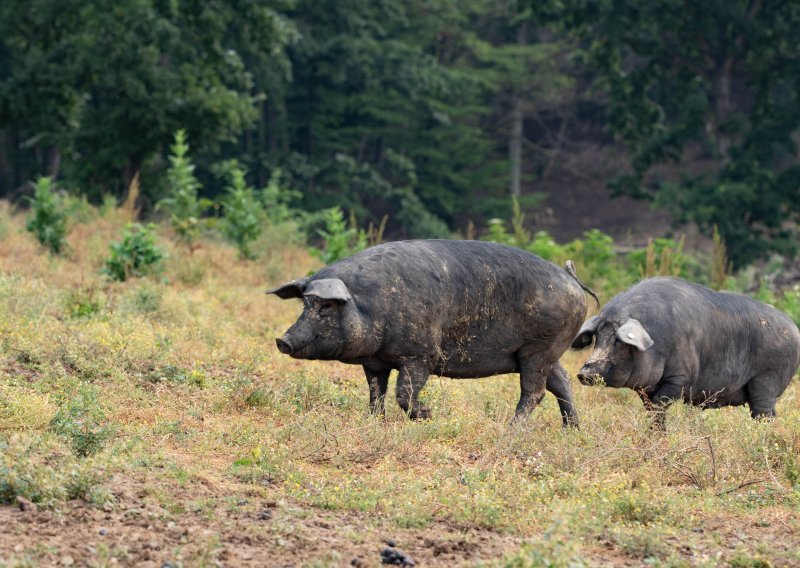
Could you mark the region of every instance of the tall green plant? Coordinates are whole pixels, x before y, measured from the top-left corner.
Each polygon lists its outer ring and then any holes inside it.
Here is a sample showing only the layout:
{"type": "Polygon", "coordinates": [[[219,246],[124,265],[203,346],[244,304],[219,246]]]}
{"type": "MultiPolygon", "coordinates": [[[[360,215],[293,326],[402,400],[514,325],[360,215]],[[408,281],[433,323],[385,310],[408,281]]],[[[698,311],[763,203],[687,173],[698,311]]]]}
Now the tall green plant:
{"type": "Polygon", "coordinates": [[[193,249],[202,227],[202,214],[213,204],[208,200],[197,197],[201,185],[194,175],[194,166],[189,155],[189,147],[185,131],[181,129],[176,132],[174,143],[171,147],[170,167],[167,173],[167,178],[169,189],[169,196],[161,200],[156,207],[168,210],[173,228],[180,239],[193,249]]]}
{"type": "Polygon", "coordinates": [[[226,187],[226,194],[223,200],[223,220],[222,229],[225,236],[234,241],[237,245],[241,258],[248,259],[255,258],[250,245],[262,234],[265,216],[255,192],[253,188],[247,185],[244,169],[237,162],[233,161],[226,167],[229,183],[226,187]]]}
{"type": "Polygon", "coordinates": [[[320,237],[324,238],[324,245],[322,249],[312,248],[311,252],[327,265],[367,248],[368,240],[366,232],[357,228],[354,217],[349,224],[345,219],[342,211],[338,206],[323,211],[322,215],[324,228],[317,231],[320,237]]]}
{"type": "Polygon", "coordinates": [[[35,182],[34,195],[30,200],[32,214],[28,219],[26,225],[27,230],[33,233],[41,244],[55,254],[60,254],[66,246],[65,236],[66,232],[66,213],[65,208],[55,192],[52,177],[41,177],[35,182]]]}

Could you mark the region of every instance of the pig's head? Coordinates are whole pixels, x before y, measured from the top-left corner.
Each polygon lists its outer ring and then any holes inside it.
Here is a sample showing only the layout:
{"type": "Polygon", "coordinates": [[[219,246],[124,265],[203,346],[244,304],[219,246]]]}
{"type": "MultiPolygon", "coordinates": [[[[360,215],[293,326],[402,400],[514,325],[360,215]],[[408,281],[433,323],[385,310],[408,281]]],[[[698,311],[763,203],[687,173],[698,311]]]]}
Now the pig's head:
{"type": "Polygon", "coordinates": [[[339,278],[312,279],[302,278],[287,283],[266,293],[274,294],[283,299],[294,298],[302,298],[304,309],[299,318],[282,337],[276,339],[277,348],[283,353],[299,359],[317,359],[334,360],[351,359],[369,354],[369,344],[366,319],[359,311],[345,283],[339,278]]]}
{"type": "Polygon", "coordinates": [[[595,385],[601,382],[611,387],[627,387],[641,386],[644,368],[650,366],[647,360],[647,350],[653,346],[654,341],[639,321],[634,318],[606,319],[601,316],[594,316],[585,322],[571,345],[573,349],[581,349],[590,346],[595,338],[594,350],[577,375],[582,384],[595,385]]]}

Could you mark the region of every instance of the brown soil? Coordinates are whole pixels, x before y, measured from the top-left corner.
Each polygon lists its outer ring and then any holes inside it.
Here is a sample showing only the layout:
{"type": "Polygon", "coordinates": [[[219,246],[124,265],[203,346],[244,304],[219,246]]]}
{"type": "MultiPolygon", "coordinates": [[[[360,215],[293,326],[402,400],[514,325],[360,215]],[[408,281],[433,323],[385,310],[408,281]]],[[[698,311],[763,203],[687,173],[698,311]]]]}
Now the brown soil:
{"type": "MultiPolygon", "coordinates": [[[[415,561],[416,566],[449,566],[472,565],[518,551],[525,538],[474,528],[466,529],[439,521],[423,529],[384,528],[387,523],[376,514],[326,511],[283,500],[270,500],[268,492],[234,494],[201,484],[187,485],[117,476],[111,485],[115,498],[114,505],[101,508],[78,501],[69,502],[57,510],[41,510],[26,504],[0,507],[0,563],[51,566],[138,566],[142,567],[213,566],[333,566],[380,567],[382,550],[389,543],[415,561]]],[[[757,519],[729,518],[723,515],[704,519],[703,528],[691,541],[677,542],[677,536],[666,537],[664,544],[689,563],[724,560],[735,556],[737,550],[756,545],[790,558],[800,545],[800,519],[762,512],[757,519]]],[[[624,567],[645,566],[644,560],[625,553],[611,539],[583,543],[581,554],[594,566],[624,567]]]]}
{"type": "Polygon", "coordinates": [[[0,506],[0,562],[27,558],[40,565],[83,566],[116,565],[150,567],[217,565],[289,567],[314,564],[328,565],[381,566],[380,552],[390,541],[420,566],[453,566],[501,556],[520,547],[522,538],[473,529],[464,530],[441,523],[421,529],[381,529],[382,520],[373,514],[348,512],[333,512],[304,507],[291,502],[271,500],[263,496],[221,494],[204,487],[155,486],[135,479],[116,477],[112,485],[116,503],[104,510],[78,501],[69,502],[59,510],[23,510],[19,507],[0,506]],[[158,504],[168,493],[169,511],[158,504]]]}

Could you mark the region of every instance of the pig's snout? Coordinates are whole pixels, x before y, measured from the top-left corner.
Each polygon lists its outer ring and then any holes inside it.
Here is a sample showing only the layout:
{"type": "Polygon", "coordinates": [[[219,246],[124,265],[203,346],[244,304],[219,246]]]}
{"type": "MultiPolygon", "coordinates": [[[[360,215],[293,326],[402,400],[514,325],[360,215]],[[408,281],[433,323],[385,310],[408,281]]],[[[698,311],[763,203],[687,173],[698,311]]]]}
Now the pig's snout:
{"type": "Polygon", "coordinates": [[[604,375],[606,374],[607,370],[600,367],[602,366],[587,364],[578,372],[577,377],[581,384],[589,386],[601,385],[605,383],[604,375]]]}
{"type": "Polygon", "coordinates": [[[294,349],[289,339],[284,336],[284,337],[276,339],[276,343],[277,347],[281,353],[289,355],[293,353],[294,349]]]}

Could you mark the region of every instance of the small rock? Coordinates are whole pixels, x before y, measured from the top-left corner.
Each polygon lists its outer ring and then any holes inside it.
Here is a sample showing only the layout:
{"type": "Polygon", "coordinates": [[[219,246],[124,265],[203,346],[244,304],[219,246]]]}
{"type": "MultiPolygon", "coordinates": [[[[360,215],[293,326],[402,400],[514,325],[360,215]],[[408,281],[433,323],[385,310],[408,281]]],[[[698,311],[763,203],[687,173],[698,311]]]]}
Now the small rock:
{"type": "Polygon", "coordinates": [[[166,561],[162,563],[161,568],[176,568],[176,566],[173,562],[169,561],[166,561]]]}
{"type": "Polygon", "coordinates": [[[408,567],[414,567],[416,564],[408,555],[399,550],[389,547],[385,547],[381,552],[381,563],[384,564],[408,567]]]}
{"type": "Polygon", "coordinates": [[[108,530],[104,528],[101,528],[98,532],[98,533],[100,536],[104,536],[108,535],[108,530]]]}
{"type": "Polygon", "coordinates": [[[273,512],[269,509],[262,509],[256,516],[257,520],[266,521],[271,520],[273,517],[273,512]]]}
{"type": "Polygon", "coordinates": [[[388,547],[392,547],[392,548],[396,547],[396,542],[392,539],[388,539],[384,542],[386,543],[388,547]]]}
{"type": "Polygon", "coordinates": [[[66,555],[61,558],[60,563],[63,566],[72,566],[76,563],[75,562],[74,558],[68,555],[66,555]]]}
{"type": "Polygon", "coordinates": [[[16,499],[18,506],[21,511],[28,512],[37,513],[38,509],[37,505],[28,499],[22,496],[17,495],[16,499]]]}

